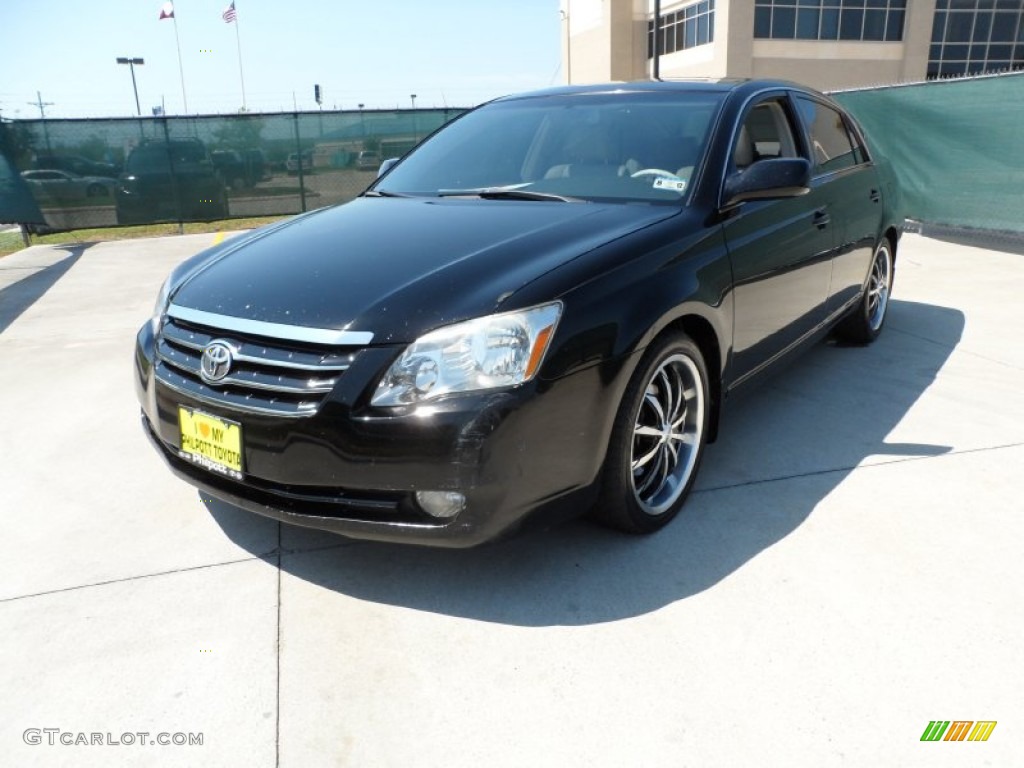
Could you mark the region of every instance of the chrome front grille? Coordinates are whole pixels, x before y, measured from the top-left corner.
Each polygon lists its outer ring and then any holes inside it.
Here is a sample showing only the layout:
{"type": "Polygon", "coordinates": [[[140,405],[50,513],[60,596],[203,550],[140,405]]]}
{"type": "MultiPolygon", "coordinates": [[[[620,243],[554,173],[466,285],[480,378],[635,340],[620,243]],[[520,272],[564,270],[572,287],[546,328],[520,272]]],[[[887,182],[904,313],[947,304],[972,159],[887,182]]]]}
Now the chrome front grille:
{"type": "Polygon", "coordinates": [[[291,417],[301,417],[315,414],[326,396],[334,387],[338,379],[352,364],[360,348],[346,347],[325,347],[257,337],[190,324],[174,318],[167,318],[158,336],[156,375],[160,382],[171,389],[203,402],[241,411],[291,417]],[[228,375],[214,384],[204,379],[201,369],[203,351],[212,341],[221,341],[231,348],[232,363],[228,375]]]}

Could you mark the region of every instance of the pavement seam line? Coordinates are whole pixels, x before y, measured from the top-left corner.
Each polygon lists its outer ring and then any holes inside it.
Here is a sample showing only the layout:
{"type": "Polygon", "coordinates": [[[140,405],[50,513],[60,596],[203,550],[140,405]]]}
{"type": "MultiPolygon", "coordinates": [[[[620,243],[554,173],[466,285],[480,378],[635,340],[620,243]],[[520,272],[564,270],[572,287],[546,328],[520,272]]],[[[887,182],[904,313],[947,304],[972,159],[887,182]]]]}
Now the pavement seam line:
{"type": "Polygon", "coordinates": [[[1024,447],[1024,442],[969,449],[958,451],[951,451],[933,456],[911,456],[899,458],[868,464],[825,469],[802,473],[752,480],[734,484],[717,486],[706,488],[694,489],[692,493],[697,494],[738,488],[842,472],[846,472],[888,466],[894,464],[927,460],[985,452],[1024,447]]]}
{"type": "MultiPolygon", "coordinates": [[[[277,560],[278,581],[277,626],[278,736],[280,715],[280,624],[281,566],[284,555],[306,554],[349,547],[357,542],[343,543],[307,549],[282,550],[280,523],[278,521],[278,545],[274,550],[244,558],[114,579],[9,597],[0,598],[0,604],[33,598],[103,586],[249,562],[275,556],[277,560]]],[[[896,464],[1024,447],[1024,442],[954,451],[934,456],[911,456],[863,465],[855,465],[754,480],[734,484],[695,489],[692,494],[698,494],[829,474],[881,467],[896,464]]]]}
{"type": "Polygon", "coordinates": [[[68,592],[151,578],[231,565],[265,559],[271,552],[234,560],[212,563],[120,578],[66,587],[4,598],[0,598],[0,604],[10,602],[68,592]]]}
{"type": "Polygon", "coordinates": [[[340,549],[345,549],[357,546],[361,543],[356,540],[352,540],[334,544],[308,548],[286,549],[281,548],[280,555],[283,557],[308,554],[340,549]]]}
{"type": "Polygon", "coordinates": [[[990,357],[973,351],[969,349],[960,349],[959,343],[953,345],[949,345],[931,338],[896,327],[889,326],[889,330],[906,335],[919,340],[927,342],[948,350],[956,350],[973,357],[1010,368],[1016,370],[1024,370],[1020,366],[990,357]]]}
{"type": "Polygon", "coordinates": [[[342,548],[346,548],[357,545],[356,541],[348,542],[305,549],[295,549],[285,550],[279,545],[273,550],[242,559],[213,563],[166,571],[157,572],[66,587],[29,594],[0,598],[0,604],[25,599],[78,590],[104,586],[136,580],[187,572],[207,568],[211,568],[259,560],[264,560],[272,556],[277,556],[279,560],[284,556],[307,554],[342,548]]]}

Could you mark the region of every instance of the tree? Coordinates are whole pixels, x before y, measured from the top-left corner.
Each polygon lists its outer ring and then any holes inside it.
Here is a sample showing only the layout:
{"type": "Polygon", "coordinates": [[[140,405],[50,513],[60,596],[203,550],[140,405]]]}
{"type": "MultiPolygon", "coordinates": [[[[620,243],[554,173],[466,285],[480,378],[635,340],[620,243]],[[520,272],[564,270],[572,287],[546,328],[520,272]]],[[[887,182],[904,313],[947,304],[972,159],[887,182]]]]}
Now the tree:
{"type": "Polygon", "coordinates": [[[260,117],[239,116],[225,118],[225,123],[213,133],[219,145],[224,147],[243,150],[260,148],[261,142],[261,134],[264,127],[264,122],[260,117]]]}
{"type": "Polygon", "coordinates": [[[78,153],[89,159],[99,161],[103,161],[107,158],[108,146],[106,140],[94,133],[85,140],[80,143],[77,148],[78,153]]]}
{"type": "Polygon", "coordinates": [[[30,167],[30,161],[34,151],[37,138],[26,126],[10,121],[0,120],[0,151],[15,167],[24,169],[30,167]]]}

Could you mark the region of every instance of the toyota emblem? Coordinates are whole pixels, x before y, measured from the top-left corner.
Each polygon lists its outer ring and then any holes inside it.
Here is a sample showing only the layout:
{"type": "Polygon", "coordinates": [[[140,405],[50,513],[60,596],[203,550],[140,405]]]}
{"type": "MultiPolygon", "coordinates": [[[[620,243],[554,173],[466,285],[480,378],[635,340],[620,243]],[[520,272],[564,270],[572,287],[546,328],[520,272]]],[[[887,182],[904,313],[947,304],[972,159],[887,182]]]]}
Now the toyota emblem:
{"type": "Polygon", "coordinates": [[[232,357],[232,349],[228,344],[222,341],[213,341],[205,347],[202,354],[201,363],[201,375],[204,381],[211,383],[215,383],[224,379],[231,369],[232,357]]]}

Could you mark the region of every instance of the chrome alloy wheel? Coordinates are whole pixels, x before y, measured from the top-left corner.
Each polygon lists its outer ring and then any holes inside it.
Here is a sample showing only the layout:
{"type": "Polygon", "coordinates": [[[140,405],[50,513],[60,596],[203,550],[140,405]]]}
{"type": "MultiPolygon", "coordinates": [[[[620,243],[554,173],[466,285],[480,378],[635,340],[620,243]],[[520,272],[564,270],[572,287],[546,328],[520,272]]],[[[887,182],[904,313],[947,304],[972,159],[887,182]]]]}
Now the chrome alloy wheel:
{"type": "Polygon", "coordinates": [[[876,252],[868,284],[867,314],[869,326],[873,332],[877,332],[884,321],[892,282],[892,257],[888,244],[882,243],[876,252]]]}
{"type": "Polygon", "coordinates": [[[640,507],[649,515],[656,516],[665,513],[685,490],[696,465],[704,424],[704,389],[697,366],[691,358],[681,353],[665,359],[655,371],[648,382],[635,421],[632,440],[631,469],[633,492],[640,507]]]}

